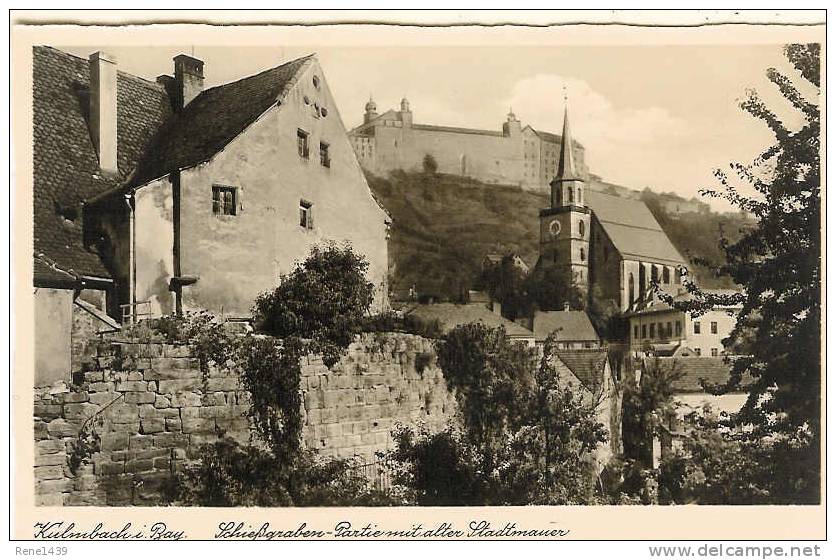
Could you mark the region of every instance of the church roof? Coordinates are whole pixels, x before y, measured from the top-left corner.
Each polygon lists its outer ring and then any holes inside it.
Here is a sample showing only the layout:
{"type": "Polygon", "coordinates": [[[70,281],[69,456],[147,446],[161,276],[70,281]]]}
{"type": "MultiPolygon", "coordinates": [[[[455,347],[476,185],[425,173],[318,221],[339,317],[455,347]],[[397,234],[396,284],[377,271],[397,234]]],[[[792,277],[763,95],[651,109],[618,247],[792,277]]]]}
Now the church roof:
{"type": "Polygon", "coordinates": [[[308,55],[237,81],[217,86],[203,91],[175,116],[155,141],[141,162],[133,183],[139,185],[177,170],[200,164],[210,159],[276,103],[281,103],[284,97],[295,82],[296,77],[314,55],[308,55]]]}
{"type": "Polygon", "coordinates": [[[118,177],[102,176],[88,126],[89,64],[86,60],[50,47],[36,46],[33,50],[33,139],[34,269],[37,282],[56,282],[74,278],[78,275],[109,278],[109,274],[96,253],[86,248],[83,240],[81,203],[117,186],[132,172],[153,136],[171,114],[171,101],[161,86],[121,71],[117,72],[117,129],[118,177]]]}
{"type": "Polygon", "coordinates": [[[611,241],[624,259],[649,261],[675,265],[685,264],[685,260],[674,246],[646,205],[643,201],[604,193],[587,188],[585,199],[587,206],[591,208],[611,241]]]}

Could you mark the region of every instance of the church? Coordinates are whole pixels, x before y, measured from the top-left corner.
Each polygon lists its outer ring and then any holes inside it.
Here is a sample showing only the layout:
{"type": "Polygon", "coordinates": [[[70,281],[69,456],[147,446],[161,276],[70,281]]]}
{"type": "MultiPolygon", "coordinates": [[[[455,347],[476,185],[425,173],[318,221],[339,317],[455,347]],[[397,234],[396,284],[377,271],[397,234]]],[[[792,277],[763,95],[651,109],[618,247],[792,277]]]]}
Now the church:
{"type": "Polygon", "coordinates": [[[646,297],[652,281],[656,281],[666,291],[679,292],[682,288],[681,271],[686,262],[642,200],[610,194],[596,185],[589,185],[576,161],[567,107],[565,113],[556,174],[551,182],[550,206],[540,211],[540,246],[538,266],[568,262],[567,273],[585,296],[588,304],[594,304],[600,309],[611,309],[627,312],[646,297]]]}

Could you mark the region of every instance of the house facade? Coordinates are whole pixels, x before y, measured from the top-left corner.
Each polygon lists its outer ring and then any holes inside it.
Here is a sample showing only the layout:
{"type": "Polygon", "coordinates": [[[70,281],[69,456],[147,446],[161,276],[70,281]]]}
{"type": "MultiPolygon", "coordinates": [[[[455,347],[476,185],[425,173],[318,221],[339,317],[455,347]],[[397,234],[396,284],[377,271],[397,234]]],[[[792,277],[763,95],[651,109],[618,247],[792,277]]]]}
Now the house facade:
{"type": "Polygon", "coordinates": [[[96,52],[87,61],[49,47],[34,48],[35,128],[35,212],[36,286],[47,284],[37,274],[59,274],[47,261],[75,275],[73,281],[106,294],[97,301],[117,321],[206,308],[227,318],[247,318],[257,295],[276,286],[281,275],[290,272],[313,245],[325,242],[348,243],[370,262],[369,279],[376,287],[375,309],[386,307],[389,217],[371,194],[316,56],[307,56],[232,83],[204,89],[203,61],[182,54],[174,59],[174,73],[151,82],[120,71],[114,57],[96,52]]]}
{"type": "MultiPolygon", "coordinates": [[[[529,190],[548,190],[549,182],[556,174],[562,137],[528,126],[523,126],[511,110],[500,130],[487,130],[422,124],[416,123],[408,99],[402,99],[399,110],[389,110],[379,115],[376,104],[371,98],[365,107],[363,123],[348,132],[361,165],[370,172],[380,175],[385,175],[395,170],[422,171],[425,157],[432,156],[438,167],[438,172],[472,178],[490,184],[516,185],[529,190]]],[[[586,171],[583,146],[575,143],[573,147],[580,171],[586,171]]]]}

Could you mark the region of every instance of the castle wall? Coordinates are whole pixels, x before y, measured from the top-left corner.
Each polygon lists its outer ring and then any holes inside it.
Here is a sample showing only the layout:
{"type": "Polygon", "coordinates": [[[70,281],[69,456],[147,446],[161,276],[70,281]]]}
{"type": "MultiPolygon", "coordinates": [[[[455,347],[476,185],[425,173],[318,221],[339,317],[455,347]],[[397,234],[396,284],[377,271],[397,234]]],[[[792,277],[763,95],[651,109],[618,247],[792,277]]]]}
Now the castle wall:
{"type": "MultiPolygon", "coordinates": [[[[227,437],[246,445],[250,440],[249,393],[243,389],[237,372],[214,369],[204,376],[188,346],[115,341],[99,343],[94,370],[85,373],[83,384],[67,392],[36,391],[34,409],[35,441],[35,492],[37,505],[156,505],[162,503],[163,486],[186,464],[199,456],[199,446],[227,437]],[[72,454],[84,425],[90,428],[83,433],[96,433],[89,457],[74,474],[69,467],[72,454]]],[[[319,356],[309,356],[302,362],[300,387],[303,399],[303,444],[325,456],[344,457],[358,456],[364,461],[374,461],[374,453],[392,447],[390,431],[396,423],[414,426],[421,420],[434,430],[443,427],[454,412],[455,402],[438,367],[432,341],[408,334],[380,333],[360,336],[335,366],[326,367],[319,356]]]]}

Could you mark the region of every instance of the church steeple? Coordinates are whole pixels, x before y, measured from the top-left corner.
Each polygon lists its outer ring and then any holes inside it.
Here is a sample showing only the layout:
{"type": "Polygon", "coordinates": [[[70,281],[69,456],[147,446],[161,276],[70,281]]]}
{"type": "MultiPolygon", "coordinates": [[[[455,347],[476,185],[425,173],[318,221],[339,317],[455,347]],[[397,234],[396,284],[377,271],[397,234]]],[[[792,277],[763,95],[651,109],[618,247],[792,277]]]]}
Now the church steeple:
{"type": "Polygon", "coordinates": [[[568,97],[564,89],[564,118],[557,172],[551,183],[551,203],[553,208],[564,206],[584,206],[584,194],[583,181],[576,169],[573,146],[573,141],[570,128],[568,109],[568,97]]]}

